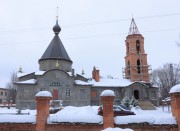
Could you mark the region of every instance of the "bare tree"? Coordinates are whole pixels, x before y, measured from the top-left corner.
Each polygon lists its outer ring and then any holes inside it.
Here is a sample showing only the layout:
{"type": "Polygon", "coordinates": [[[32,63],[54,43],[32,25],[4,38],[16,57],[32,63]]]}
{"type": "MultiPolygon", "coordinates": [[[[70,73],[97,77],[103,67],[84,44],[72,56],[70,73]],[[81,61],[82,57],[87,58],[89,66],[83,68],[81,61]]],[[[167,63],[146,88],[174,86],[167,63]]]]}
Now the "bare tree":
{"type": "Polygon", "coordinates": [[[179,36],[179,40],[175,41],[175,42],[179,48],[180,46],[180,34],[179,36]]]}
{"type": "Polygon", "coordinates": [[[172,64],[168,63],[163,66],[163,67],[153,70],[151,78],[151,82],[155,85],[159,87],[159,91],[162,98],[163,99],[167,97],[169,97],[169,92],[171,88],[175,85],[180,83],[180,64],[172,64]]]}
{"type": "Polygon", "coordinates": [[[16,83],[17,79],[17,73],[16,72],[12,72],[11,75],[10,81],[11,82],[7,83],[6,88],[10,89],[8,91],[7,97],[8,101],[13,100],[15,103],[16,95],[16,88],[14,84],[15,81],[16,83]]]}

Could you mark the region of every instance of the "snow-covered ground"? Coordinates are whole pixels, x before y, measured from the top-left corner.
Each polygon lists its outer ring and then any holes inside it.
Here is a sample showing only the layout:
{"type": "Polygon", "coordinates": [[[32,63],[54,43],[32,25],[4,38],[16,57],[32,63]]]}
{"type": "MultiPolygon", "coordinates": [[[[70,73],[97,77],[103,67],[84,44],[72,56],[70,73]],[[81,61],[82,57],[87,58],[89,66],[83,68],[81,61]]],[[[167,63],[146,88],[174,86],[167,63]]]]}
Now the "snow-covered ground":
{"type": "Polygon", "coordinates": [[[17,114],[18,110],[13,107],[12,107],[9,109],[6,108],[8,107],[3,107],[5,108],[0,108],[0,123],[35,123],[36,121],[36,110],[21,110],[21,113],[23,114],[19,115],[17,114]]]}
{"type": "MultiPolygon", "coordinates": [[[[68,106],[63,109],[55,114],[50,114],[49,118],[48,119],[48,123],[58,123],[62,122],[77,123],[92,123],[103,124],[103,117],[98,115],[97,116],[98,110],[98,106],[90,106],[78,107],[68,106]]],[[[166,107],[164,112],[161,107],[156,109],[158,110],[142,110],[138,108],[133,108],[132,111],[134,111],[136,115],[124,116],[119,116],[115,117],[115,123],[118,124],[138,123],[144,123],[146,122],[150,124],[177,124],[175,119],[172,115],[172,113],[167,110],[167,108],[166,107]]],[[[0,108],[0,123],[35,123],[36,121],[36,110],[23,110],[20,112],[25,113],[26,113],[26,115],[17,115],[17,109],[13,108],[8,109],[6,108],[0,108]]]]}
{"type": "Polygon", "coordinates": [[[56,123],[63,122],[76,123],[74,122],[83,123],[97,123],[102,124],[102,120],[103,120],[102,116],[97,115],[97,112],[99,107],[97,106],[90,106],[78,107],[68,106],[66,107],[62,110],[58,112],[55,114],[51,114],[48,120],[49,123],[56,123]]]}
{"type": "Polygon", "coordinates": [[[119,116],[115,117],[115,122],[116,124],[120,124],[137,123],[144,123],[146,122],[150,124],[160,124],[158,125],[167,124],[177,124],[176,119],[175,121],[175,117],[173,117],[171,112],[169,111],[168,110],[166,106],[163,112],[163,110],[162,107],[158,107],[160,108],[155,108],[158,110],[142,110],[138,108],[133,108],[132,111],[137,115],[125,116],[119,116]]]}

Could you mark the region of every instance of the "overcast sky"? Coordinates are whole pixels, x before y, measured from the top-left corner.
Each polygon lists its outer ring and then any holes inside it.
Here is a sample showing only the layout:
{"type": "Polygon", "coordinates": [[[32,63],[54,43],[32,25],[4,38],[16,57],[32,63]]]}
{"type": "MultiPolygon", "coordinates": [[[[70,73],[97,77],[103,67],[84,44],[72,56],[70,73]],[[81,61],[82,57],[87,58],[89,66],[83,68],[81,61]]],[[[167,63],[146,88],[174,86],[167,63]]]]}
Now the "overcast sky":
{"type": "Polygon", "coordinates": [[[4,87],[10,78],[10,74],[14,71],[18,71],[18,69],[21,65],[24,72],[33,72],[39,70],[39,66],[38,61],[51,41],[54,35],[52,28],[55,24],[56,16],[57,12],[56,8],[59,7],[59,23],[62,30],[59,35],[73,63],[73,67],[77,73],[81,73],[83,67],[86,74],[91,74],[94,65],[95,66],[99,67],[101,76],[111,75],[115,77],[122,77],[122,68],[125,64],[124,55],[125,57],[125,41],[129,28],[132,17],[132,13],[139,30],[139,32],[145,37],[145,51],[148,55],[148,64],[152,66],[153,70],[168,62],[175,63],[179,63],[180,59],[180,48],[178,48],[175,42],[180,38],[180,7],[179,9],[180,1],[178,0],[133,0],[27,0],[0,0],[0,55],[1,59],[0,78],[0,87],[4,87]]]}

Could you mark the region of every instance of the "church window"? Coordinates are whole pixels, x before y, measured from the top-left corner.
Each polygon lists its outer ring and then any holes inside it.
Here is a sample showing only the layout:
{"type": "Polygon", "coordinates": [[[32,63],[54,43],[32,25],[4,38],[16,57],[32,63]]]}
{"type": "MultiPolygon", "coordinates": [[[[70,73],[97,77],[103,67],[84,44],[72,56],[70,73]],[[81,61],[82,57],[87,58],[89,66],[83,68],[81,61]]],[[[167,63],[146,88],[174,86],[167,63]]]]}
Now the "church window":
{"type": "Polygon", "coordinates": [[[85,89],[80,89],[80,98],[83,99],[85,98],[85,89]]]}
{"type": "Polygon", "coordinates": [[[141,72],[141,66],[139,58],[137,61],[137,69],[139,75],[141,72]]]}
{"type": "Polygon", "coordinates": [[[140,52],[140,41],[138,39],[136,42],[136,50],[139,55],[140,52]]]}
{"type": "Polygon", "coordinates": [[[151,97],[152,99],[156,99],[156,92],[155,91],[151,91],[151,97]]]}
{"type": "Polygon", "coordinates": [[[96,98],[97,96],[97,90],[92,90],[91,93],[91,97],[96,98]]]}
{"type": "Polygon", "coordinates": [[[61,87],[63,85],[61,83],[57,82],[52,82],[50,85],[50,87],[61,87]]]}
{"type": "Polygon", "coordinates": [[[66,93],[65,91],[66,95],[66,97],[70,97],[71,93],[70,89],[66,89],[66,93]]]}

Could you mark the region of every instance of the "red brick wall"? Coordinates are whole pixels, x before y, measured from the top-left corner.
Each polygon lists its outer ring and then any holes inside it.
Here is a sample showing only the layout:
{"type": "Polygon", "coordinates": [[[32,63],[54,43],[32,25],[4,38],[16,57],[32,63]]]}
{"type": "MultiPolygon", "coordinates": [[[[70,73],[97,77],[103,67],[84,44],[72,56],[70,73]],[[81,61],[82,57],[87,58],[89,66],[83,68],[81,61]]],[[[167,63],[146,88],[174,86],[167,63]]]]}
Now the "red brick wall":
{"type": "Polygon", "coordinates": [[[46,127],[47,119],[48,115],[49,117],[49,113],[50,103],[49,105],[51,97],[36,97],[37,105],[37,110],[36,125],[36,130],[40,131],[44,131],[46,127]]]}
{"type": "Polygon", "coordinates": [[[109,127],[113,128],[114,126],[114,115],[113,106],[114,100],[114,96],[102,96],[101,98],[103,105],[103,125],[104,129],[109,127]]]}
{"type": "Polygon", "coordinates": [[[99,131],[103,130],[103,125],[95,124],[49,124],[47,127],[47,131],[99,131]]]}
{"type": "Polygon", "coordinates": [[[171,109],[173,116],[175,116],[175,112],[176,110],[175,107],[176,109],[175,105],[176,107],[175,103],[176,105],[175,101],[175,97],[174,93],[172,94],[171,95],[171,109]]]}
{"type": "Polygon", "coordinates": [[[13,123],[0,123],[0,131],[36,131],[36,125],[32,123],[33,124],[29,123],[31,124],[24,124],[20,123],[22,124],[18,123],[20,124],[15,123],[11,124],[13,123]]]}
{"type": "MultiPolygon", "coordinates": [[[[62,124],[49,124],[45,127],[47,127],[46,131],[99,131],[103,130],[103,125],[95,124],[64,124],[60,123],[62,124]]],[[[178,126],[176,125],[150,125],[146,123],[142,124],[137,124],[119,125],[115,125],[115,127],[124,128],[129,128],[134,130],[135,131],[178,131],[178,126]]],[[[1,124],[0,125],[0,131],[36,131],[36,125],[34,124],[17,124],[3,123],[1,124]]]]}
{"type": "Polygon", "coordinates": [[[178,128],[178,126],[176,125],[151,125],[147,123],[142,123],[140,124],[135,124],[121,125],[115,125],[115,127],[124,128],[122,129],[127,128],[129,128],[134,130],[135,131],[179,131],[178,128]]]}

